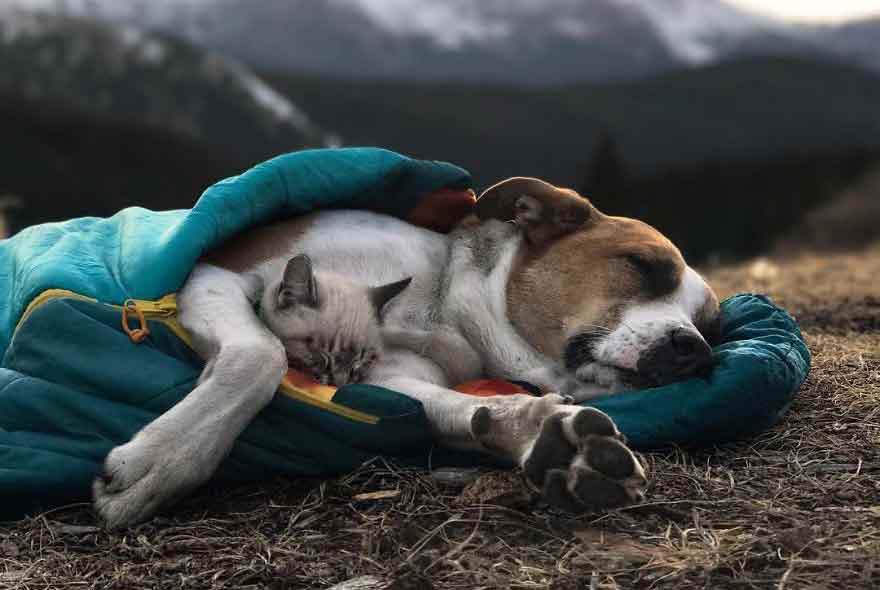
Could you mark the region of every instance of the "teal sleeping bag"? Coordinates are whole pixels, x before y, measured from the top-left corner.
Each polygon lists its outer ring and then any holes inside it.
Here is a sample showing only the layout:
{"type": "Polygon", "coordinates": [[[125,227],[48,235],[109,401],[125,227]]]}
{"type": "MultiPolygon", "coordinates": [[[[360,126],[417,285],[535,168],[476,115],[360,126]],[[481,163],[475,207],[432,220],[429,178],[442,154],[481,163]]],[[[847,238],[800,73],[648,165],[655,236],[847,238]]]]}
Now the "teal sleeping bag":
{"type": "MultiPolygon", "coordinates": [[[[238,233],[261,223],[322,208],[367,208],[405,218],[423,195],[444,188],[469,188],[471,179],[464,170],[446,163],[415,160],[381,149],[307,150],[282,156],[209,188],[191,210],[164,212],[128,209],[109,219],[87,218],[29,228],[0,245],[0,519],[13,519],[43,508],[88,499],[91,482],[109,451],[190,392],[203,364],[168,324],[150,320],[150,337],[135,345],[121,326],[119,305],[130,299],[155,300],[178,289],[200,255],[238,233]],[[85,297],[58,296],[38,306],[21,321],[26,306],[48,289],[65,289],[85,297]]],[[[591,403],[609,413],[636,448],[717,443],[753,435],[776,422],[809,372],[809,354],[794,319],[762,296],[740,295],[723,302],[723,343],[714,349],[717,366],[710,375],[651,390],[616,395],[591,403]]],[[[421,404],[395,392],[365,384],[340,388],[326,405],[279,393],[244,433],[216,475],[216,481],[253,481],[276,475],[324,475],[346,472],[378,453],[412,464],[425,464],[433,443],[421,404]]],[[[484,457],[446,453],[433,449],[433,464],[484,461],[484,457]]]]}

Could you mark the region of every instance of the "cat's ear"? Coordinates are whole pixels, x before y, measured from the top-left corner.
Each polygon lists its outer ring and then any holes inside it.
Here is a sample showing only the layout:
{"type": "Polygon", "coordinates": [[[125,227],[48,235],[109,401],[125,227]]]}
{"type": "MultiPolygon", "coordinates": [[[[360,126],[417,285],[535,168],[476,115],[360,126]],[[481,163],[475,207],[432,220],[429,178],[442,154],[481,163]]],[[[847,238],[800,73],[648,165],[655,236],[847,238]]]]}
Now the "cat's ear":
{"type": "Polygon", "coordinates": [[[381,318],[381,314],[383,307],[395,297],[408,287],[412,280],[412,276],[402,280],[384,285],[369,288],[369,296],[376,310],[377,316],[381,318]]]}
{"type": "Polygon", "coordinates": [[[302,253],[289,260],[285,269],[277,297],[278,308],[287,308],[296,305],[305,305],[316,308],[318,302],[317,291],[317,285],[310,258],[302,253]]]}

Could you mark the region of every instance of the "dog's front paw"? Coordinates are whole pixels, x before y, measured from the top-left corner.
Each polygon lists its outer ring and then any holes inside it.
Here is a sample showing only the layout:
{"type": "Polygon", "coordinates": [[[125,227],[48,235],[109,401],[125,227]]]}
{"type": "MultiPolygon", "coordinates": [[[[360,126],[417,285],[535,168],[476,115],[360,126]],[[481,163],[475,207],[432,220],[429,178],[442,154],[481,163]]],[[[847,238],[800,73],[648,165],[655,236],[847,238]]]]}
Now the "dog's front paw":
{"type": "Polygon", "coordinates": [[[647,482],[643,467],[627,446],[612,420],[604,413],[593,408],[568,405],[557,395],[548,395],[535,400],[514,415],[499,415],[487,408],[475,414],[472,428],[476,437],[489,449],[510,451],[516,456],[530,484],[540,491],[549,504],[574,512],[618,507],[643,500],[647,482]]]}
{"type": "Polygon", "coordinates": [[[524,380],[534,385],[543,391],[554,392],[578,402],[607,394],[612,390],[601,384],[589,382],[577,378],[560,368],[554,367],[541,367],[525,374],[524,380]]]}
{"type": "Polygon", "coordinates": [[[615,367],[598,363],[590,363],[579,367],[575,374],[577,379],[607,393],[616,393],[634,389],[622,379],[621,370],[615,367]]]}
{"type": "Polygon", "coordinates": [[[99,517],[107,528],[114,529],[140,522],[152,516],[160,507],[180,498],[208,478],[198,460],[199,453],[185,444],[174,444],[174,438],[157,437],[146,431],[139,434],[130,442],[112,450],[105,460],[103,472],[93,483],[93,493],[94,507],[99,517]]]}
{"type": "Polygon", "coordinates": [[[522,464],[528,481],[540,490],[549,503],[573,512],[617,507],[643,500],[647,481],[644,471],[639,461],[624,443],[612,420],[605,414],[592,408],[579,408],[573,412],[559,412],[549,416],[544,420],[531,451],[522,464]]]}

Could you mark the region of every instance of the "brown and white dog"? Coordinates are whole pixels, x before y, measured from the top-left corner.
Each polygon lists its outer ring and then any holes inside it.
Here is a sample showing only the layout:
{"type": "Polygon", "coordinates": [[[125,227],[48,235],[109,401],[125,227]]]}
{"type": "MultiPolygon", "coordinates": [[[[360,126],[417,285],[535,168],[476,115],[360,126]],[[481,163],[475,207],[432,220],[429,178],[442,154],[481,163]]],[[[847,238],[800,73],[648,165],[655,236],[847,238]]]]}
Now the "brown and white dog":
{"type": "Polygon", "coordinates": [[[608,416],[594,409],[570,404],[598,394],[667,383],[705,369],[712,358],[709,344],[718,332],[718,300],[702,278],[685,263],[679,250],[654,228],[636,220],[604,215],[578,194],[532,178],[513,178],[489,188],[477,202],[474,212],[446,236],[396,219],[363,211],[327,211],[251,231],[196,266],[179,295],[180,320],[191,333],[197,350],[208,362],[197,387],[188,396],[107,457],[104,476],[94,483],[95,508],[110,528],[138,521],[207,480],[252,418],[271,400],[287,367],[284,345],[257,319],[252,305],[269,277],[277,276],[290,257],[305,251],[321,267],[366,284],[378,285],[413,276],[410,287],[385,309],[385,325],[401,334],[418,334],[419,347],[387,349],[365,381],[395,389],[422,402],[438,442],[449,447],[482,450],[506,457],[523,467],[527,478],[551,503],[576,510],[614,506],[642,499],[647,481],[643,469],[608,416]],[[453,384],[486,376],[532,382],[550,393],[540,397],[525,396],[474,397],[452,391],[453,384]]]}

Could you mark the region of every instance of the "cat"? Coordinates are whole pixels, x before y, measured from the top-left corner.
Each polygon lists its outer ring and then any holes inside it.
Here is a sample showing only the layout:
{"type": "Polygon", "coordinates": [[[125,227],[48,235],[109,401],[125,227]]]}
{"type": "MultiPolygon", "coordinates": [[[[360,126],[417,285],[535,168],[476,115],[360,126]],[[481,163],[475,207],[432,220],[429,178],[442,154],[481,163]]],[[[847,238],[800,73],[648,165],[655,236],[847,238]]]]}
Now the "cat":
{"type": "Polygon", "coordinates": [[[268,284],[264,290],[259,307],[259,315],[268,329],[280,339],[287,353],[289,366],[324,384],[338,387],[363,380],[383,351],[382,324],[382,309],[411,283],[411,277],[384,285],[372,287],[356,283],[340,275],[330,272],[315,271],[311,259],[304,253],[289,259],[280,279],[268,284]]]}

